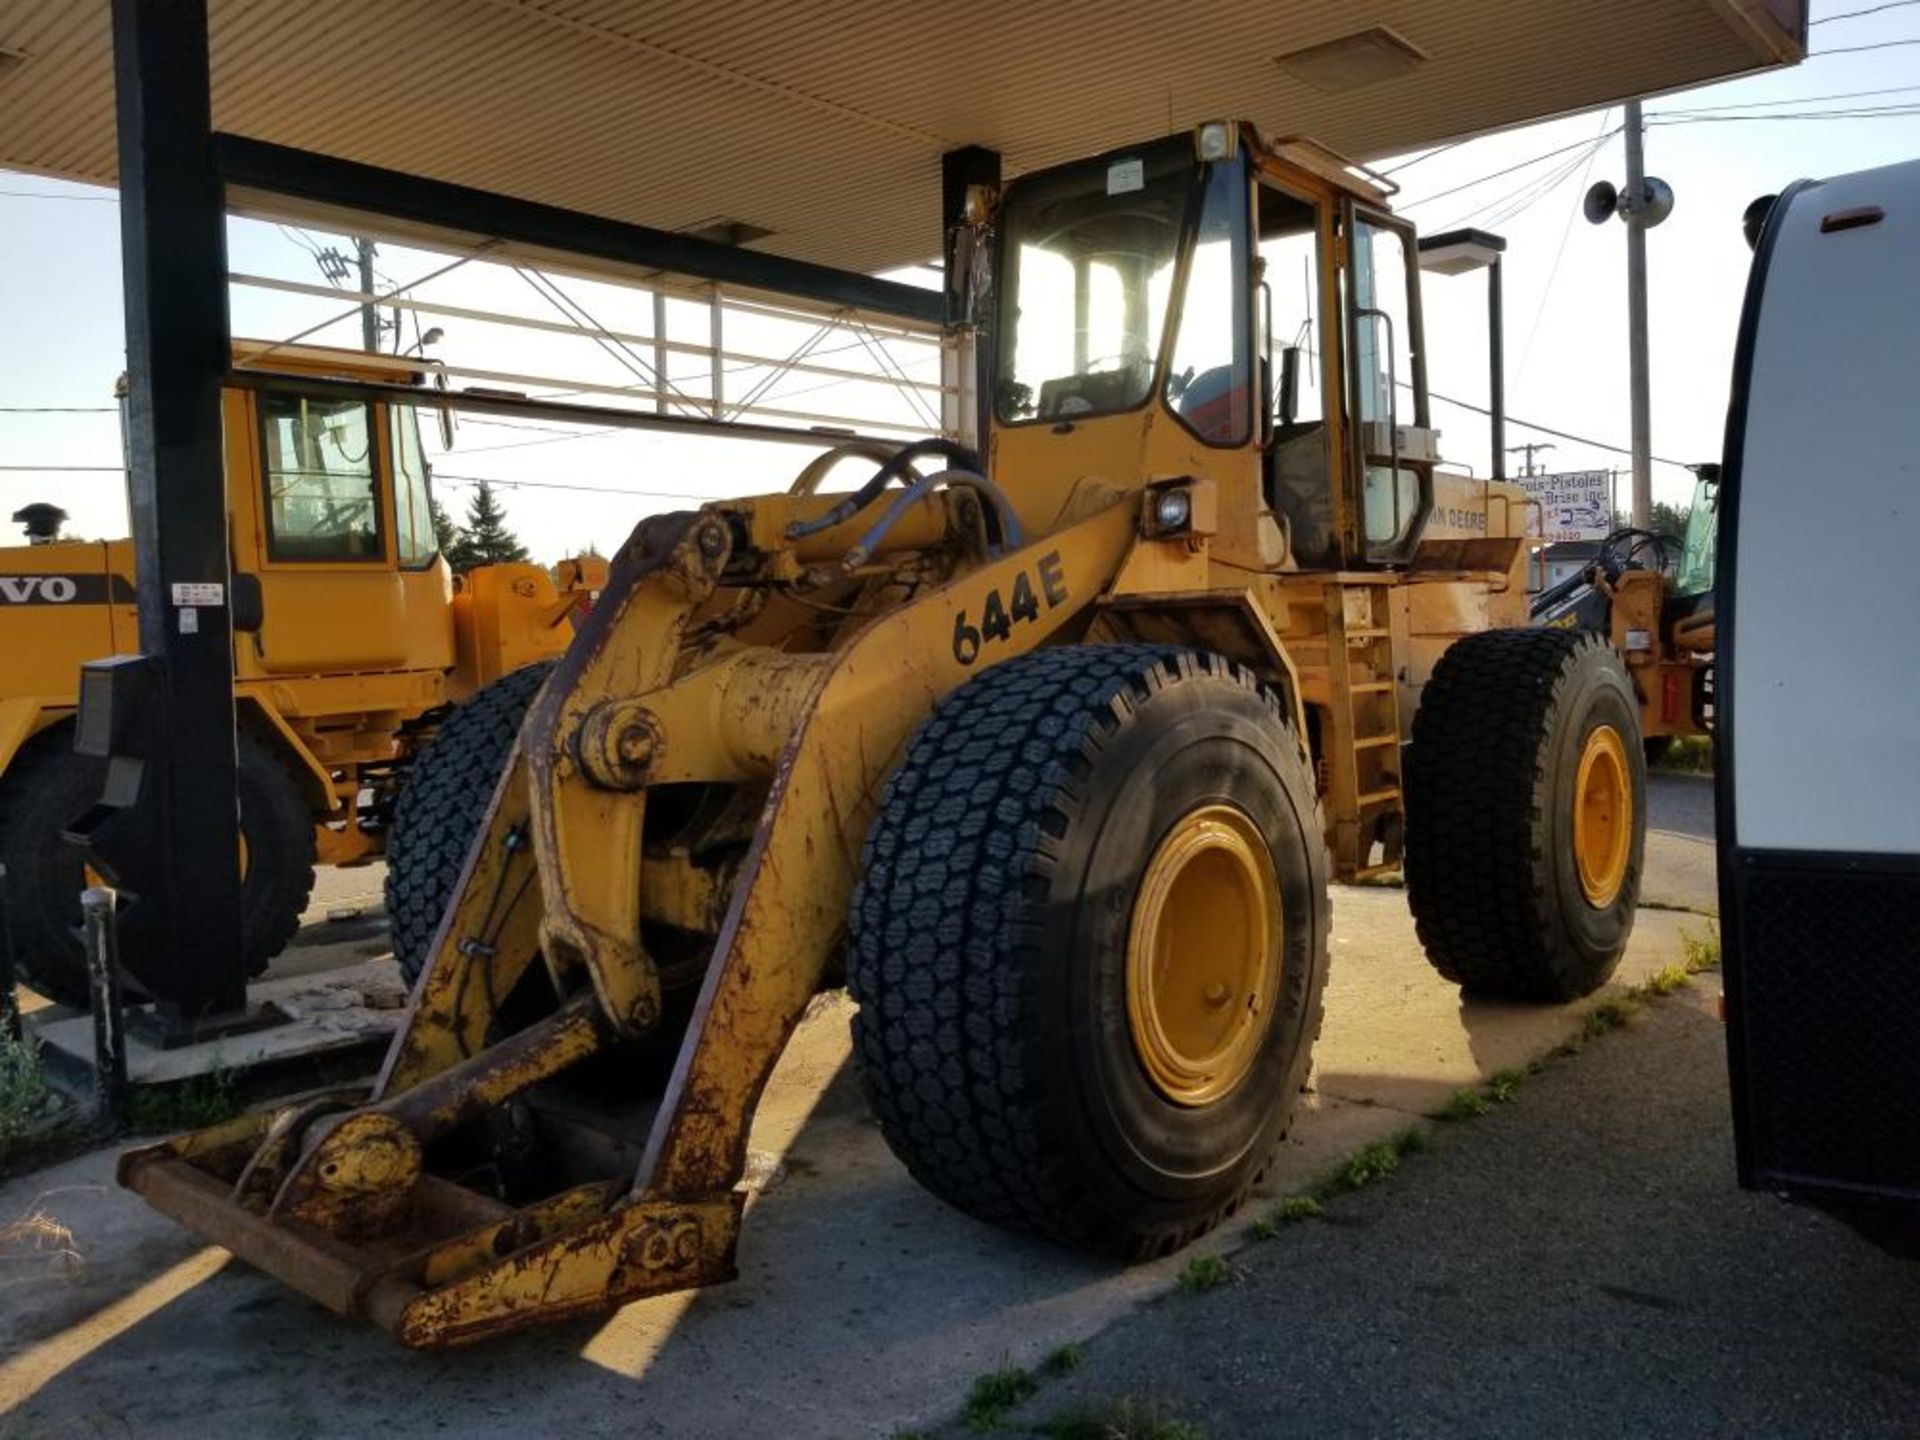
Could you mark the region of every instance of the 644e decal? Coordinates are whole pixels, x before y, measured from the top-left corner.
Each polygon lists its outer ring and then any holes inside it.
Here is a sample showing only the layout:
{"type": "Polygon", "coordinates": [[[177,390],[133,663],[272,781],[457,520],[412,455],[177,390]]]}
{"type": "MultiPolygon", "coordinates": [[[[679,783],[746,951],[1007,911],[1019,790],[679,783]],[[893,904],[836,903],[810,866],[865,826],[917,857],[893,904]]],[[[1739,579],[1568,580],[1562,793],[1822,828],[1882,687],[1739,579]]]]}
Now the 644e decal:
{"type": "Polygon", "coordinates": [[[965,608],[956,613],[952,644],[954,658],[963,666],[973,665],[986,647],[1009,640],[1016,625],[1038,621],[1043,609],[1050,610],[1065,602],[1069,595],[1059,551],[1051,551],[1030,568],[1018,572],[1004,597],[999,586],[989,590],[976,618],[965,608]]]}

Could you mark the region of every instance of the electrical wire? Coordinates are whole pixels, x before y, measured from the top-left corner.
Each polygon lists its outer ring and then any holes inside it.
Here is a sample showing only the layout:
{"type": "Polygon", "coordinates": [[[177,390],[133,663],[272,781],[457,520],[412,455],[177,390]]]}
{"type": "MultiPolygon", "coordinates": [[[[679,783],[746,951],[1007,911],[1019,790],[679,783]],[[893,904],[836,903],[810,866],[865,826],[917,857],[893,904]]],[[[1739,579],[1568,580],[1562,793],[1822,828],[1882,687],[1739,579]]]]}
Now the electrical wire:
{"type": "Polygon", "coordinates": [[[1414,157],[1394,167],[1380,171],[1382,175],[1391,177],[1439,155],[1461,147],[1477,137],[1467,137],[1444,144],[1414,157]]]}
{"type": "Polygon", "coordinates": [[[1911,105],[1882,107],[1847,111],[1801,112],[1760,115],[1706,115],[1647,120],[1649,125],[1666,127],[1700,123],[1738,123],[1752,121],[1797,121],[1890,119],[1920,115],[1920,102],[1911,105]]]}
{"type": "Polygon", "coordinates": [[[1809,23],[1810,27],[1828,23],[1864,17],[1890,10],[1909,7],[1920,2],[1920,0],[1885,0],[1885,2],[1865,8],[1814,18],[1809,23]]]}
{"type": "MultiPolygon", "coordinates": [[[[1506,424],[1622,455],[1632,455],[1630,447],[1614,444],[1524,419],[1509,412],[1504,415],[1506,424]]],[[[1430,398],[1485,417],[1490,417],[1493,412],[1488,408],[1428,389],[1430,398]]],[[[1656,463],[1684,469],[1690,468],[1684,463],[1654,454],[1650,459],[1656,463]]],[[[1403,388],[1410,388],[1409,382],[1401,382],[1403,388]]]]}
{"type": "Polygon", "coordinates": [[[117,413],[116,407],[104,406],[0,406],[0,413],[19,414],[70,414],[117,413]]]}
{"type": "Polygon", "coordinates": [[[432,477],[435,483],[445,482],[454,484],[475,486],[483,484],[499,489],[532,489],[610,495],[692,500],[705,502],[728,498],[724,496],[667,490],[605,486],[593,486],[560,482],[519,480],[456,474],[435,469],[432,477]]]}
{"type": "Polygon", "coordinates": [[[1810,96],[1666,109],[1648,112],[1649,119],[1656,115],[1691,115],[1715,111],[1744,110],[1832,102],[1875,97],[1890,94],[1906,94],[1920,91],[1920,85],[1907,85],[1810,96]]]}
{"type": "Polygon", "coordinates": [[[1807,59],[1816,59],[1828,56],[1868,52],[1915,45],[1920,45],[1920,38],[1903,38],[1853,46],[1823,49],[1810,54],[1807,59]]]}
{"type": "Polygon", "coordinates": [[[1531,167],[1542,162],[1582,149],[1594,143],[1591,139],[1584,139],[1569,145],[1563,146],[1441,191],[1401,204],[1398,209],[1407,210],[1436,201],[1531,167]]]}
{"type": "Polygon", "coordinates": [[[103,203],[118,203],[118,195],[74,195],[32,191],[0,190],[0,196],[12,198],[27,198],[56,201],[103,203]]]}
{"type": "MultiPolygon", "coordinates": [[[[1600,152],[1600,145],[1588,154],[1585,166],[1576,189],[1576,199],[1566,218],[1549,272],[1548,278],[1537,307],[1521,354],[1520,373],[1525,373],[1528,361],[1541,324],[1549,304],[1573,226],[1574,219],[1581,215],[1587,179],[1600,152]]],[[[1603,114],[1600,126],[1603,136],[1612,113],[1610,106],[1603,114]]]]}

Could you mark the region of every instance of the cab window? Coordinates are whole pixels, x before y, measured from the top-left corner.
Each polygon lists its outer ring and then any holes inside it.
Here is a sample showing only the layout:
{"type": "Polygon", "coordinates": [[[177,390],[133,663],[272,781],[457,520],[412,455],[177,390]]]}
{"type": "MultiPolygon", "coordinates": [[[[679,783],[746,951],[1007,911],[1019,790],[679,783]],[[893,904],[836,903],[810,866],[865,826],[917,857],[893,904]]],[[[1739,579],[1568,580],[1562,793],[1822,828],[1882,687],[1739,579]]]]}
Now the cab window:
{"type": "Polygon", "coordinates": [[[275,561],[374,561],[383,557],[370,405],[364,402],[327,400],[293,395],[263,394],[260,398],[269,553],[275,561]]]}
{"type": "Polygon", "coordinates": [[[1234,446],[1248,439],[1252,414],[1248,333],[1242,278],[1247,274],[1245,221],[1247,182],[1244,171],[1235,164],[1211,165],[1192,243],[1167,382],[1167,400],[1177,417],[1205,443],[1234,446]]]}
{"type": "Polygon", "coordinates": [[[390,407],[388,413],[392,433],[391,468],[395,483],[396,545],[400,566],[409,569],[426,568],[437,554],[437,539],[432,520],[428,473],[421,447],[416,410],[411,407],[390,407]]]}

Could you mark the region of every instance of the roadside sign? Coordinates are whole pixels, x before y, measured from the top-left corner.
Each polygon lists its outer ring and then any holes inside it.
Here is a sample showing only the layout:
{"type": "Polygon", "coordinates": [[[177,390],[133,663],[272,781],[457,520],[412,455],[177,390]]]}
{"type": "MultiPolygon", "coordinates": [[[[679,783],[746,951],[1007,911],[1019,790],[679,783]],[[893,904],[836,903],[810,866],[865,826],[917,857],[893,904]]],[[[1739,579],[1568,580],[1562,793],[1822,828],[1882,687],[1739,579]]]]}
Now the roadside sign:
{"type": "Polygon", "coordinates": [[[1538,538],[1549,542],[1602,539],[1613,530],[1613,474],[1608,469],[1522,477],[1517,481],[1540,507],[1538,538]]]}

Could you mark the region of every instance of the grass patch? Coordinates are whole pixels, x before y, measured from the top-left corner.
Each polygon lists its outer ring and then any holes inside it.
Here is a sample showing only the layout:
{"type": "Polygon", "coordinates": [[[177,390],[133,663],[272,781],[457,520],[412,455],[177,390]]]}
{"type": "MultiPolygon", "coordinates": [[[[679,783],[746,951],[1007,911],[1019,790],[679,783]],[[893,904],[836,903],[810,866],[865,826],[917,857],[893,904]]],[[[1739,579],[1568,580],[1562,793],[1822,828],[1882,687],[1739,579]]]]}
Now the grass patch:
{"type": "Polygon", "coordinates": [[[1084,1361],[1084,1351],[1078,1343],[1069,1342],[1058,1347],[1048,1354],[1042,1365],[1043,1372],[1049,1376],[1057,1377],[1067,1375],[1078,1369],[1084,1361]]]}
{"type": "Polygon", "coordinates": [[[1182,1269],[1177,1278],[1177,1286],[1182,1292],[1192,1294],[1203,1293],[1219,1287],[1232,1278],[1233,1272],[1227,1261],[1221,1255],[1197,1255],[1182,1269]]]}
{"type": "Polygon", "coordinates": [[[236,1072],[220,1066],[206,1074],[165,1086],[143,1086],[132,1089],[128,1097],[127,1116],[129,1128],[140,1133],[171,1133],[213,1125],[232,1117],[241,1110],[236,1072]]]}
{"type": "Polygon", "coordinates": [[[1714,748],[1710,737],[1698,735],[1673,737],[1659,758],[1651,763],[1654,769],[1700,774],[1711,774],[1714,770],[1714,748]]]}
{"type": "Polygon", "coordinates": [[[1424,1129],[1413,1126],[1355,1152],[1322,1182],[1318,1190],[1319,1198],[1363,1189],[1387,1179],[1398,1172],[1402,1158],[1427,1149],[1428,1138],[1424,1129]]]}
{"type": "Polygon", "coordinates": [[[1721,940],[1717,928],[1711,927],[1705,935],[1699,935],[1683,930],[1681,936],[1683,952],[1682,964],[1689,974],[1718,970],[1721,965],[1721,940]]]}
{"type": "Polygon", "coordinates": [[[1035,1393],[1038,1383],[1025,1369],[1009,1364],[976,1377],[962,1411],[963,1422],[974,1432],[984,1432],[999,1426],[1007,1410],[1035,1393]]]}
{"type": "Polygon", "coordinates": [[[18,1039],[0,1035],[0,1159],[4,1157],[15,1142],[28,1134],[47,1109],[52,1093],[40,1062],[38,1041],[32,1038],[18,1039]]]}
{"type": "Polygon", "coordinates": [[[1627,1026],[1640,1007],[1640,1001],[1631,995],[1605,997],[1596,1002],[1583,1016],[1580,1039],[1592,1039],[1627,1026]]]}
{"type": "Polygon", "coordinates": [[[1505,1068],[1494,1073],[1487,1081],[1487,1094],[1492,1101],[1499,1104],[1511,1103],[1516,1098],[1519,1089],[1527,1077],[1523,1069],[1505,1068]]]}
{"type": "Polygon", "coordinates": [[[1692,984],[1692,975],[1682,962],[1673,962],[1649,977],[1631,992],[1636,996],[1650,999],[1669,996],[1692,984]]]}
{"type": "Polygon", "coordinates": [[[1204,1431],[1196,1424],[1169,1414],[1161,1407],[1123,1398],[1099,1407],[1073,1411],[1052,1417],[1039,1426],[1036,1433],[1054,1440],[1205,1440],[1204,1431]]]}
{"type": "Polygon", "coordinates": [[[1307,1221],[1323,1218],[1324,1208],[1320,1200],[1309,1194],[1297,1194],[1284,1197],[1250,1228],[1254,1238],[1263,1240],[1272,1239],[1284,1228],[1307,1221]]]}
{"type": "Polygon", "coordinates": [[[1461,1122],[1481,1117],[1490,1112],[1492,1105],[1489,1099],[1475,1087],[1462,1087],[1452,1093],[1440,1107],[1429,1114],[1432,1119],[1448,1122],[1461,1122]]]}

